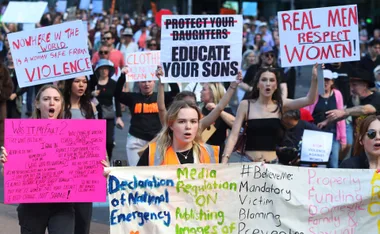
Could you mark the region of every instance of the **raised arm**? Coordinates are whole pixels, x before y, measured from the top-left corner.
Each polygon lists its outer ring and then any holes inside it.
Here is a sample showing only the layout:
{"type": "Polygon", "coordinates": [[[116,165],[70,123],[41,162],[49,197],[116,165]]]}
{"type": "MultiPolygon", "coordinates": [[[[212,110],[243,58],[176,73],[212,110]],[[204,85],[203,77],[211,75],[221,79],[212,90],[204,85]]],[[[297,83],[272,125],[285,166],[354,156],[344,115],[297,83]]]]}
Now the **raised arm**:
{"type": "Polygon", "coordinates": [[[242,124],[246,117],[248,106],[249,104],[247,100],[244,100],[239,104],[236,117],[232,127],[232,129],[228,137],[227,142],[225,146],[224,152],[222,156],[222,163],[227,163],[232,152],[236,144],[242,125],[242,124]]]}
{"type": "Polygon", "coordinates": [[[163,75],[163,71],[161,66],[158,66],[157,70],[156,71],[156,76],[159,80],[158,88],[157,103],[159,112],[159,116],[161,124],[164,125],[164,122],[165,116],[167,112],[165,102],[165,96],[164,85],[165,84],[161,83],[161,76],[163,75]]]}
{"type": "Polygon", "coordinates": [[[306,97],[304,97],[292,100],[290,99],[285,99],[284,102],[284,112],[288,111],[289,110],[294,110],[299,109],[312,104],[315,102],[318,95],[318,73],[317,68],[318,70],[318,64],[313,65],[312,74],[310,89],[306,97]]]}
{"type": "Polygon", "coordinates": [[[215,108],[206,116],[200,120],[201,127],[201,131],[202,131],[207,128],[213,123],[215,122],[217,118],[221,115],[221,113],[228,104],[233,95],[236,90],[236,89],[241,82],[242,80],[242,76],[241,72],[239,72],[236,80],[230,84],[230,85],[226,93],[222,98],[215,108]]]}

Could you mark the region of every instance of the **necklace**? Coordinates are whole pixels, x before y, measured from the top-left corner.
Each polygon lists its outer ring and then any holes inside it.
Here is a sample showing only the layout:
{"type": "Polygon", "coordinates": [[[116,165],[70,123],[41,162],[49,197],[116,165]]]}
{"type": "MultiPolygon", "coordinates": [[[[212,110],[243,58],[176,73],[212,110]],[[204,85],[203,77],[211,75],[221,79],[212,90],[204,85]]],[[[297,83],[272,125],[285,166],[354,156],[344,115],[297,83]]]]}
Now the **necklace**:
{"type": "Polygon", "coordinates": [[[179,154],[185,158],[186,161],[188,157],[191,150],[192,149],[188,150],[188,153],[187,151],[186,155],[180,152],[176,152],[176,153],[178,157],[178,153],[179,154]]]}

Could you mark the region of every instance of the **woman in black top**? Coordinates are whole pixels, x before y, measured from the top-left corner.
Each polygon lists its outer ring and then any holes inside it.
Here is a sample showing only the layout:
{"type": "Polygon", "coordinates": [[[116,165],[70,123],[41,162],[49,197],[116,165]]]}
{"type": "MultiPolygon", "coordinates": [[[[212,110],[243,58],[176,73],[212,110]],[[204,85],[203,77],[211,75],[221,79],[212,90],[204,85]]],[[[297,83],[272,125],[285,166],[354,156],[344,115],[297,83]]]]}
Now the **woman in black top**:
{"type": "Polygon", "coordinates": [[[124,124],[121,118],[122,116],[120,103],[119,99],[121,88],[116,82],[110,78],[115,72],[113,63],[111,61],[104,59],[98,60],[95,70],[95,74],[97,81],[93,91],[91,95],[97,98],[98,104],[97,106],[98,116],[99,119],[106,119],[106,147],[108,156],[110,161],[112,157],[112,151],[114,146],[113,141],[115,121],[115,115],[114,106],[116,111],[116,124],[123,128],[124,124]],[[113,97],[116,100],[113,106],[113,97]]]}
{"type": "Polygon", "coordinates": [[[353,154],[354,156],[344,161],[340,164],[340,168],[363,169],[380,169],[380,116],[370,115],[360,122],[359,128],[359,132],[355,140],[354,150],[353,154]]]}

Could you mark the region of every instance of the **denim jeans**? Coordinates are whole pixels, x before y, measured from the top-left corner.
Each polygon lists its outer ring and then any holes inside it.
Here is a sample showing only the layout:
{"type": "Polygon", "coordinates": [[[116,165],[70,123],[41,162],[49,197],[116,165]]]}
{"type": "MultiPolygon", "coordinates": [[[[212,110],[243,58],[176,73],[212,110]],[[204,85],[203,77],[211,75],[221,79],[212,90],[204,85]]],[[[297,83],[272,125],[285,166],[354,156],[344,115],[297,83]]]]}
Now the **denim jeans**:
{"type": "Polygon", "coordinates": [[[336,140],[336,134],[334,134],[333,137],[332,149],[331,154],[329,158],[328,167],[331,168],[338,168],[339,166],[339,159],[340,145],[339,141],[336,140]]]}

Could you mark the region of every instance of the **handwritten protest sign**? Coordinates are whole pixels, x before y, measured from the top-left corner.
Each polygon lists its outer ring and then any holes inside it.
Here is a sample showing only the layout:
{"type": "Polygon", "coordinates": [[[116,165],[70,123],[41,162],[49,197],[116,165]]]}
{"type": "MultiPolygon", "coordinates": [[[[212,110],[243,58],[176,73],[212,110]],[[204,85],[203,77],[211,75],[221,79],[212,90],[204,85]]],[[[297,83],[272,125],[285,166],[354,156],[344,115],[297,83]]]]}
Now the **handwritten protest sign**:
{"type": "Polygon", "coordinates": [[[160,51],[147,51],[145,52],[129,53],[126,57],[126,64],[128,67],[128,74],[126,78],[126,82],[133,82],[142,81],[157,80],[155,73],[158,65],[160,65],[160,51]]]}
{"type": "Polygon", "coordinates": [[[303,136],[301,154],[301,161],[310,162],[328,162],[332,149],[333,135],[332,133],[316,131],[309,130],[305,130],[303,136]]]}
{"type": "Polygon", "coordinates": [[[240,68],[242,45],[242,15],[203,15],[199,16],[193,15],[163,15],[162,20],[161,55],[161,61],[164,72],[163,82],[167,83],[172,82],[212,82],[231,81],[235,80],[240,68]]]}
{"type": "Polygon", "coordinates": [[[71,21],[71,22],[40,28],[33,31],[26,31],[8,34],[8,38],[12,54],[18,81],[20,87],[25,87],[57,81],[92,74],[92,66],[88,51],[87,40],[87,33],[81,21],[71,21]]]}
{"type": "Polygon", "coordinates": [[[380,175],[374,170],[348,170],[304,168],[274,165],[263,165],[259,163],[244,164],[216,165],[205,164],[157,167],[146,167],[112,168],[108,182],[111,234],[128,233],[149,233],[153,234],[164,233],[202,233],[301,234],[334,233],[338,234],[371,233],[378,233],[377,223],[379,218],[376,206],[380,199],[377,194],[380,175]]]}
{"type": "Polygon", "coordinates": [[[6,119],[5,124],[5,146],[8,152],[8,161],[4,168],[4,179],[5,197],[4,201],[6,204],[25,203],[68,202],[104,202],[106,198],[106,180],[103,175],[103,167],[100,161],[106,157],[105,144],[106,125],[104,120],[26,120],[6,119]]]}
{"type": "Polygon", "coordinates": [[[40,2],[22,2],[10,1],[1,19],[2,22],[9,23],[36,23],[40,21],[43,14],[46,8],[48,3],[46,2],[38,1],[40,2]],[[33,14],[30,13],[32,12],[33,14]]]}
{"type": "Polygon", "coordinates": [[[358,24],[358,14],[356,5],[348,5],[346,6],[330,7],[291,11],[284,11],[278,12],[280,42],[281,62],[281,66],[284,67],[304,65],[308,65],[317,63],[327,63],[353,61],[360,60],[360,56],[358,24]]]}

